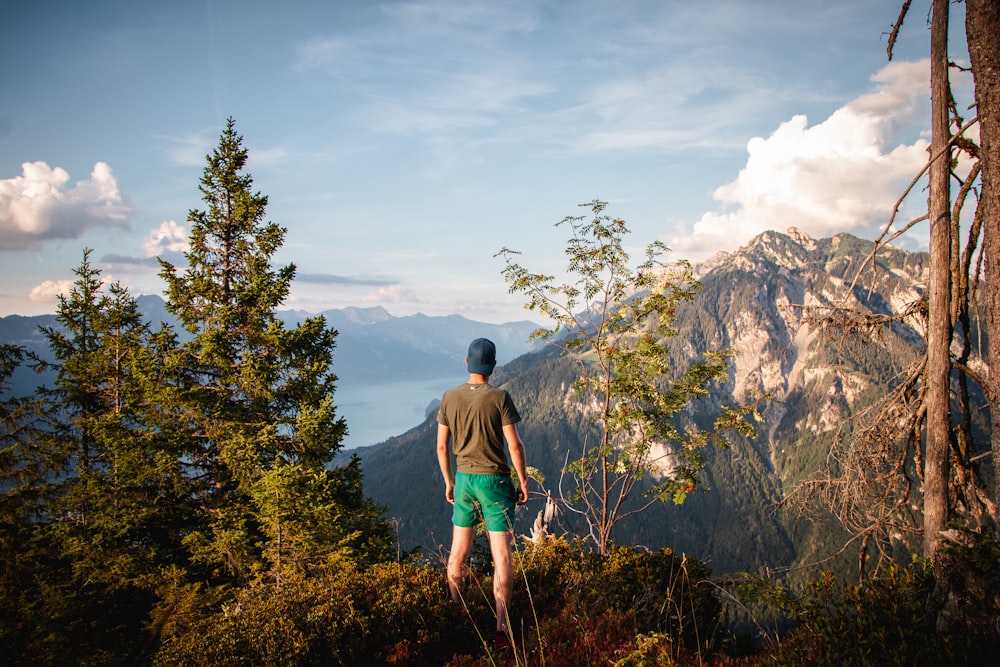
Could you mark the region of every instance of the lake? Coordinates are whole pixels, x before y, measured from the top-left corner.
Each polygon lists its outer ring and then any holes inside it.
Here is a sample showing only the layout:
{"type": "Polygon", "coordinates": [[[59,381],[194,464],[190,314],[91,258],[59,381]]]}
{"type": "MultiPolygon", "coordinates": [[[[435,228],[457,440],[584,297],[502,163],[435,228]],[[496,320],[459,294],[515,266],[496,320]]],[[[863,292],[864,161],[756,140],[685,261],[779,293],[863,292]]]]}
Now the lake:
{"type": "Polygon", "coordinates": [[[399,435],[422,423],[428,406],[433,400],[440,399],[444,391],[462,383],[467,377],[451,375],[445,378],[437,378],[356,385],[338,384],[334,399],[339,415],[346,419],[349,432],[343,443],[345,449],[360,447],[380,443],[393,436],[399,435]]]}

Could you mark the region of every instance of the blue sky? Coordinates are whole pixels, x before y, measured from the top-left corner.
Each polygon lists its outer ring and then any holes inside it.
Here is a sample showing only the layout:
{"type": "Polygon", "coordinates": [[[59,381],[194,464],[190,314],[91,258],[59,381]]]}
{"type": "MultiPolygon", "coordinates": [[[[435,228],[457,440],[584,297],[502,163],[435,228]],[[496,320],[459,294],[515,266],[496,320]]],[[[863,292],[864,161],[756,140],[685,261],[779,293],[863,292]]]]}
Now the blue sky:
{"type": "MultiPolygon", "coordinates": [[[[888,220],[891,208],[927,155],[929,0],[914,2],[891,63],[886,58],[887,35],[902,0],[714,2],[636,1],[336,1],[78,2],[40,0],[6,7],[0,33],[0,198],[0,315],[55,312],[55,295],[68,286],[87,246],[94,265],[138,294],[163,293],[155,256],[181,264],[189,210],[203,208],[197,183],[228,116],[245,139],[256,189],[269,196],[268,218],[289,229],[277,263],[295,262],[299,273],[287,306],[311,312],[348,306],[383,306],[394,315],[457,313],[479,321],[502,322],[530,317],[502,280],[501,246],[522,251],[522,263],[535,272],[558,273],[564,265],[565,229],[554,224],[594,198],[610,202],[606,213],[627,220],[636,258],[648,241],[663,240],[677,257],[698,261],[739,247],[762,230],[797,227],[818,238],[845,231],[869,237],[888,220]]],[[[960,4],[953,6],[953,58],[966,62],[960,4]]],[[[921,248],[927,235],[918,231],[899,245],[921,248]]],[[[914,216],[926,195],[912,198],[914,216]]]]}

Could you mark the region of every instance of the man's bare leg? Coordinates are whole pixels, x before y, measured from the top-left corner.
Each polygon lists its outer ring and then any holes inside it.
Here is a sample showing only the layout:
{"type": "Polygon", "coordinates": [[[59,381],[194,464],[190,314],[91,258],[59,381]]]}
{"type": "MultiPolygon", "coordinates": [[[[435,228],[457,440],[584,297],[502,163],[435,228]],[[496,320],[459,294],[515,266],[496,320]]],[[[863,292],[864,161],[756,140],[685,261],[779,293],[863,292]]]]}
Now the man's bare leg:
{"type": "Polygon", "coordinates": [[[465,565],[471,549],[474,535],[474,528],[468,528],[453,526],[453,540],[449,556],[447,567],[448,586],[452,599],[457,602],[461,602],[461,592],[465,578],[465,565]]]}
{"type": "Polygon", "coordinates": [[[507,632],[509,624],[508,602],[512,594],[513,586],[513,573],[511,555],[511,539],[512,535],[511,531],[495,532],[488,532],[492,556],[494,563],[493,592],[494,592],[498,632],[507,632]]]}

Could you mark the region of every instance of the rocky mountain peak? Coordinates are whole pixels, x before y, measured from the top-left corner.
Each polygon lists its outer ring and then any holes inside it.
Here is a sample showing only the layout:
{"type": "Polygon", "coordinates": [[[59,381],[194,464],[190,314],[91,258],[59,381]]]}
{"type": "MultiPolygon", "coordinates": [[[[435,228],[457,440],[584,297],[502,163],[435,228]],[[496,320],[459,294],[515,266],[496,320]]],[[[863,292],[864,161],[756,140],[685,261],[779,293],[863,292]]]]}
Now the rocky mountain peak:
{"type": "Polygon", "coordinates": [[[767,262],[789,270],[801,269],[810,263],[812,253],[816,250],[817,246],[815,241],[809,236],[795,228],[790,228],[788,234],[772,231],[763,232],[738,251],[735,255],[743,255],[745,260],[755,264],[763,259],[767,262]]]}
{"type": "MultiPolygon", "coordinates": [[[[801,401],[811,404],[832,391],[834,404],[851,413],[854,401],[868,389],[874,391],[884,380],[871,368],[892,366],[884,351],[853,340],[851,349],[834,349],[831,339],[809,317],[832,313],[834,308],[845,307],[861,312],[898,313],[919,296],[918,284],[924,264],[919,254],[888,247],[879,257],[877,270],[865,269],[858,274],[874,244],[845,233],[831,239],[816,240],[794,227],[785,233],[766,231],[732,254],[718,254],[701,266],[703,293],[677,327],[687,335],[707,341],[703,346],[720,345],[737,350],[729,392],[740,402],[760,391],[779,399],[769,407],[768,424],[779,424],[790,407],[801,401]],[[863,362],[852,359],[855,354],[862,355],[863,362]]],[[[886,333],[912,349],[919,345],[920,335],[903,322],[886,333]]],[[[832,422],[828,414],[795,422],[794,428],[818,433],[826,431],[832,422]]],[[[779,447],[779,437],[768,443],[773,457],[779,447]]],[[[796,408],[792,411],[811,412],[812,408],[796,408]]]]}
{"type": "Polygon", "coordinates": [[[731,253],[724,251],[718,251],[703,262],[694,266],[694,274],[699,280],[709,273],[730,261],[732,256],[731,253]]]}
{"type": "Polygon", "coordinates": [[[381,306],[367,308],[355,307],[348,307],[341,310],[346,320],[355,324],[370,324],[387,321],[393,317],[381,306]]]}
{"type": "Polygon", "coordinates": [[[815,240],[805,232],[795,227],[789,227],[787,231],[787,236],[797,242],[808,250],[815,250],[817,246],[815,240]]]}

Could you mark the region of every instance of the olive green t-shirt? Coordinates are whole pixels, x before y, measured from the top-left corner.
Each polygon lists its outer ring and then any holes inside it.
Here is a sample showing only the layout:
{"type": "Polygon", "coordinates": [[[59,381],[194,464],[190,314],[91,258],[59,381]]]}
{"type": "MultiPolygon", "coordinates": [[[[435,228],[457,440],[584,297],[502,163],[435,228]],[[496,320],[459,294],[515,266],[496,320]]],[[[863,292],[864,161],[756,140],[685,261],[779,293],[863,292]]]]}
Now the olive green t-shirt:
{"type": "Polygon", "coordinates": [[[503,426],[520,421],[520,416],[508,392],[490,385],[466,383],[443,393],[437,417],[438,423],[448,427],[452,438],[452,448],[455,455],[457,472],[472,474],[499,474],[508,475],[510,471],[504,447],[503,426]]]}

